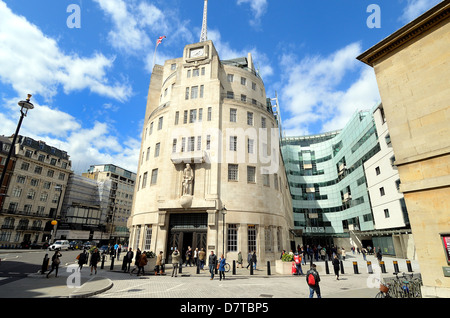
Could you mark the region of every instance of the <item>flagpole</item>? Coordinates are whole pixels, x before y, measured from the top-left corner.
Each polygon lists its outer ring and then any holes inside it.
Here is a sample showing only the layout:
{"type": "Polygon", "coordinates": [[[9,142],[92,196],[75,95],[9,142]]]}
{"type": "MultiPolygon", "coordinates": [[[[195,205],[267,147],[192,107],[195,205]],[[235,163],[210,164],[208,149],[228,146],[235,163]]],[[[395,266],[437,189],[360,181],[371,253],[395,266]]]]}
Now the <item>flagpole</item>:
{"type": "Polygon", "coordinates": [[[152,71],[154,67],[156,62],[156,53],[158,45],[158,43],[157,41],[155,48],[155,50],[153,58],[153,64],[152,71]]]}

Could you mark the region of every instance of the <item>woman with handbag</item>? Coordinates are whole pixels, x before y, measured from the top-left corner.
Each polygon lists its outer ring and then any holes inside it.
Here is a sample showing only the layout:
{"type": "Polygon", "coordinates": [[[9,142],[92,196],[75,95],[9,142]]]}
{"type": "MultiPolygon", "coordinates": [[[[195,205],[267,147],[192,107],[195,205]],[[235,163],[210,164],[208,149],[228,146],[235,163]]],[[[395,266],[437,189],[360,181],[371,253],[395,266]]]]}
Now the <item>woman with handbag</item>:
{"type": "Polygon", "coordinates": [[[49,278],[49,274],[55,270],[55,277],[57,277],[60,261],[59,257],[61,257],[62,256],[58,249],[57,249],[52,257],[52,260],[51,269],[49,272],[46,277],[49,278]]]}
{"type": "Polygon", "coordinates": [[[225,260],[223,253],[220,258],[218,264],[219,276],[219,280],[222,280],[222,277],[225,281],[225,270],[226,258],[225,260]]]}

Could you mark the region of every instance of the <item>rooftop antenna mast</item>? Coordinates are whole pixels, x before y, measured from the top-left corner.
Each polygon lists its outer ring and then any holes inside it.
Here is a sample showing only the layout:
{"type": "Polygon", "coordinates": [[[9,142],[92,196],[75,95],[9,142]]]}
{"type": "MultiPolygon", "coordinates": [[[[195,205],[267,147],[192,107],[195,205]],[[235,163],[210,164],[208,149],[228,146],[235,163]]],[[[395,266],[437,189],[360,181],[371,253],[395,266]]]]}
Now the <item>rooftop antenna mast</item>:
{"type": "Polygon", "coordinates": [[[201,33],[200,38],[200,42],[208,41],[207,40],[207,10],[208,0],[204,0],[204,5],[203,20],[201,33]]]}

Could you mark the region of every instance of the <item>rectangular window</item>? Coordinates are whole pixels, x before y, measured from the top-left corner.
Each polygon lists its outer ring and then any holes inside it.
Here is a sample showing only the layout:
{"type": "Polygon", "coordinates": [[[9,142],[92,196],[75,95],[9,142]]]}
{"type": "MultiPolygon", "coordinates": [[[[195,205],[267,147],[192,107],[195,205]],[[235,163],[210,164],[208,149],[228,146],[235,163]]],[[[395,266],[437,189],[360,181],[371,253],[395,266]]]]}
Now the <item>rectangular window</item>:
{"type": "Polygon", "coordinates": [[[151,135],[153,130],[153,122],[151,122],[150,126],[149,135],[151,135]]]}
{"type": "Polygon", "coordinates": [[[148,161],[150,156],[150,147],[147,148],[146,157],[146,161],[148,161]]]}
{"type": "Polygon", "coordinates": [[[189,87],[186,87],[185,98],[185,100],[188,100],[189,99],[189,95],[190,89],[189,87]]]}
{"type": "Polygon", "coordinates": [[[252,82],[252,89],[255,90],[256,90],[256,83],[254,82],[252,82]]]}
{"type": "Polygon", "coordinates": [[[388,209],[384,209],[384,212],[385,218],[389,218],[390,217],[389,212],[389,210],[388,209]]]}
{"type": "Polygon", "coordinates": [[[47,177],[53,177],[54,175],[54,170],[48,170],[47,175],[47,177]]]}
{"type": "Polygon", "coordinates": [[[186,109],[184,112],[183,124],[187,124],[188,116],[188,112],[186,109]]]}
{"type": "Polygon", "coordinates": [[[205,67],[202,67],[201,70],[201,74],[202,76],[205,75],[205,67]]]}
{"type": "Polygon", "coordinates": [[[230,122],[236,122],[237,120],[237,109],[232,109],[234,108],[230,109],[230,122]]]}
{"type": "Polygon", "coordinates": [[[384,196],[385,194],[384,186],[383,188],[382,186],[379,190],[380,192],[380,196],[384,196]]]}
{"type": "Polygon", "coordinates": [[[163,117],[160,117],[158,121],[158,130],[161,130],[163,126],[163,117]]]}
{"type": "Polygon", "coordinates": [[[229,82],[233,82],[234,76],[233,74],[228,74],[227,77],[227,81],[229,82]]]}
{"type": "Polygon", "coordinates": [[[236,164],[228,164],[228,181],[238,181],[238,165],[236,164]]]}
{"type": "Polygon", "coordinates": [[[207,121],[211,121],[212,117],[212,107],[208,107],[207,120],[207,121]]]}
{"type": "Polygon", "coordinates": [[[160,143],[157,143],[155,147],[155,152],[154,157],[158,157],[160,152],[160,143]]]}
{"type": "Polygon", "coordinates": [[[30,163],[23,162],[21,165],[21,169],[27,171],[28,171],[30,165],[28,164],[30,163]]]}
{"type": "Polygon", "coordinates": [[[275,172],[274,177],[274,187],[277,191],[278,189],[278,176],[275,172]]]}
{"type": "Polygon", "coordinates": [[[195,137],[189,137],[188,140],[188,148],[187,150],[188,152],[196,150],[195,149],[195,137]]]}
{"type": "Polygon", "coordinates": [[[158,171],[158,169],[154,169],[152,170],[151,181],[151,185],[153,185],[157,183],[158,171]]]}
{"type": "Polygon", "coordinates": [[[247,112],[247,124],[251,126],[253,125],[253,113],[251,112],[247,112]]]}
{"type": "Polygon", "coordinates": [[[247,96],[243,94],[241,94],[241,100],[242,102],[246,102],[247,96]]]}
{"type": "Polygon", "coordinates": [[[273,243],[272,228],[270,227],[266,227],[264,233],[265,231],[265,251],[268,252],[272,252],[273,250],[273,243]]]}
{"type": "Polygon", "coordinates": [[[148,173],[146,171],[143,175],[142,184],[142,188],[145,188],[146,186],[148,173]]]}
{"type": "Polygon", "coordinates": [[[263,185],[266,186],[270,186],[270,181],[268,171],[267,169],[263,169],[262,175],[263,177],[263,185]]]}
{"type": "Polygon", "coordinates": [[[176,64],[174,63],[172,64],[171,65],[171,70],[175,70],[176,68],[176,64]]]}
{"type": "Polygon", "coordinates": [[[201,136],[198,136],[197,139],[197,149],[198,151],[201,150],[202,144],[201,136]]]}
{"type": "Polygon", "coordinates": [[[197,111],[196,109],[192,109],[191,111],[190,109],[189,123],[195,123],[197,120],[197,111]]]}
{"type": "Polygon", "coordinates": [[[192,76],[194,77],[198,77],[199,75],[199,69],[193,69],[192,72],[192,76]]]}
{"type": "Polygon", "coordinates": [[[266,118],[265,117],[261,117],[261,126],[262,128],[266,128],[266,118]]]}
{"type": "Polygon", "coordinates": [[[230,151],[237,151],[237,136],[230,136],[230,151]]]}
{"type": "Polygon", "coordinates": [[[175,116],[175,125],[178,125],[179,121],[179,111],[176,111],[175,116]]]}
{"type": "Polygon", "coordinates": [[[227,91],[227,98],[230,99],[234,99],[234,92],[232,91],[227,91]]]}
{"type": "Polygon", "coordinates": [[[241,85],[245,85],[244,86],[246,85],[246,78],[245,77],[241,77],[241,85]]]}
{"type": "Polygon", "coordinates": [[[204,94],[204,85],[200,85],[200,93],[199,97],[202,98],[203,98],[204,94]]]}
{"type": "Polygon", "coordinates": [[[248,251],[252,253],[255,252],[257,247],[256,242],[256,237],[257,235],[256,230],[256,226],[254,225],[248,225],[248,251]]]}
{"type": "Polygon", "coordinates": [[[254,152],[254,140],[252,139],[248,139],[248,152],[249,154],[253,154],[254,152]]]}
{"type": "Polygon", "coordinates": [[[198,98],[198,86],[193,86],[191,89],[191,99],[195,99],[198,98]]]}
{"type": "Polygon", "coordinates": [[[177,140],[175,137],[173,140],[172,151],[172,153],[176,153],[177,140]]]}
{"type": "Polygon", "coordinates": [[[36,166],[35,169],[34,173],[37,174],[41,174],[42,172],[42,167],[40,166],[36,166]]]}
{"type": "Polygon", "coordinates": [[[145,241],[144,250],[151,250],[151,246],[152,230],[152,226],[150,225],[151,226],[146,225],[145,228],[145,241]]]}
{"type": "Polygon", "coordinates": [[[190,78],[191,76],[191,70],[188,70],[187,73],[187,78],[190,78]]]}
{"type": "Polygon", "coordinates": [[[210,150],[211,136],[209,135],[207,135],[206,144],[206,150],[210,150]]]}
{"type": "Polygon", "coordinates": [[[255,183],[256,181],[256,167],[252,166],[247,166],[247,182],[250,183],[255,183]]]}
{"type": "Polygon", "coordinates": [[[186,139],[185,137],[182,137],[181,152],[184,152],[185,151],[185,147],[186,139]]]}
{"type": "Polygon", "coordinates": [[[375,169],[376,175],[378,175],[382,172],[380,172],[380,167],[376,167],[375,169]]]}
{"type": "Polygon", "coordinates": [[[201,122],[202,122],[203,112],[203,108],[199,108],[198,111],[198,121],[201,122]]]}
{"type": "Polygon", "coordinates": [[[227,233],[227,251],[230,252],[235,252],[237,251],[238,241],[238,236],[237,225],[235,224],[228,224],[227,227],[228,228],[227,233]]]}

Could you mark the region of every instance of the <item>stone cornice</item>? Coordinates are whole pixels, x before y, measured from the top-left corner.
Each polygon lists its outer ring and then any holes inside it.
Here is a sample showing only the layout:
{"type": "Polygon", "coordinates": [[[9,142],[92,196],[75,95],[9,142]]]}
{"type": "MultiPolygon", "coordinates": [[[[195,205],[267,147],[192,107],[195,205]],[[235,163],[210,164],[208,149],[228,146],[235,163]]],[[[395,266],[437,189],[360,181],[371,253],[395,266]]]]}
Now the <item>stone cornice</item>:
{"type": "Polygon", "coordinates": [[[434,7],[400,29],[357,57],[357,59],[366,64],[373,67],[375,62],[384,56],[398,49],[404,45],[450,17],[450,0],[445,0],[434,7]]]}

